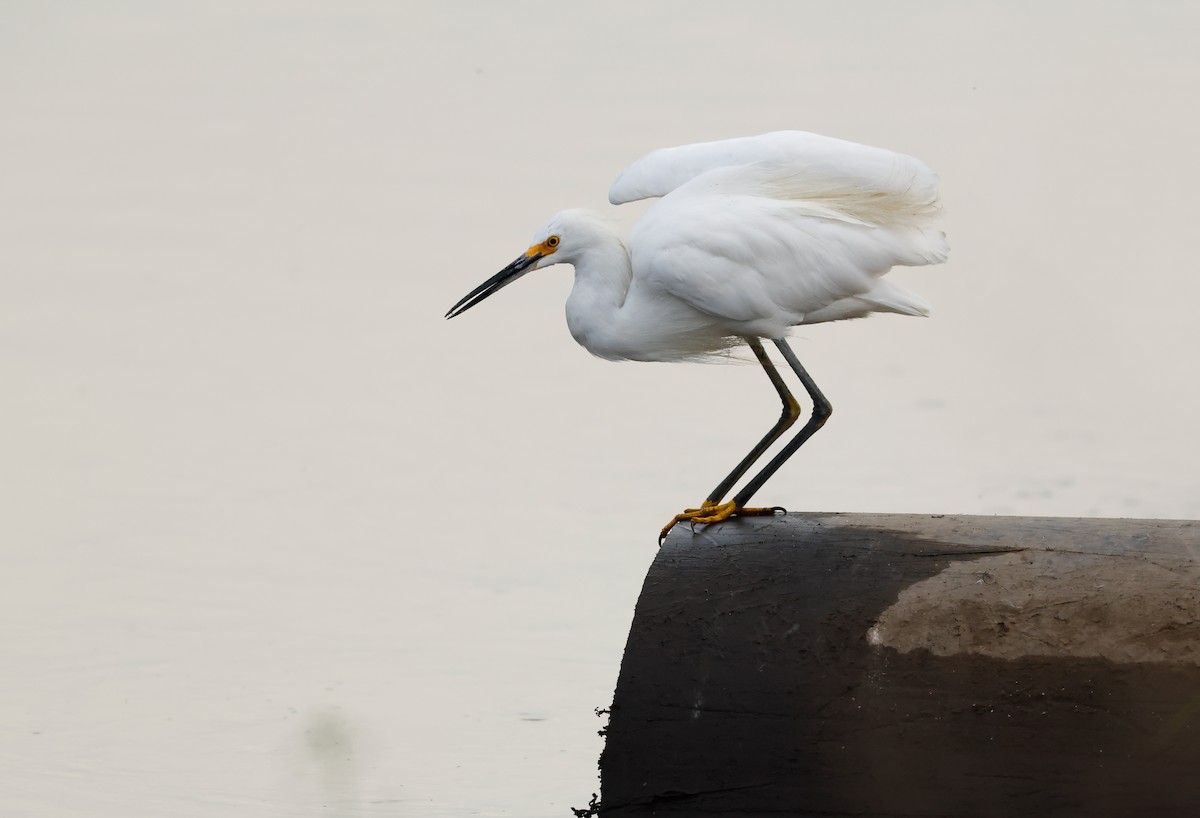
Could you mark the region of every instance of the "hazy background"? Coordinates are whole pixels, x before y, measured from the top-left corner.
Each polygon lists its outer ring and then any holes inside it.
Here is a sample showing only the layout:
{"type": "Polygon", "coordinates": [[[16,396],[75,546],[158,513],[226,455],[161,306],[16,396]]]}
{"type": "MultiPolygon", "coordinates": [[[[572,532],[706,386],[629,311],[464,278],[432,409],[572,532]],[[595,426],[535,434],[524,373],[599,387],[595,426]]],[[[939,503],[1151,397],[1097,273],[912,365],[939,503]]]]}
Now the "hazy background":
{"type": "Polygon", "coordinates": [[[159,3],[5,3],[0,13],[0,813],[47,816],[567,816],[596,790],[597,707],[609,704],[628,624],[659,526],[683,506],[700,500],[777,415],[776,397],[756,367],[602,363],[572,343],[562,318],[569,268],[538,273],[449,324],[441,316],[456,299],[515,257],[550,214],[569,205],[602,208],[630,224],[640,208],[607,208],[607,185],[626,164],[656,147],[796,127],[913,153],[941,172],[952,262],[894,275],[935,304],[931,320],[888,317],[799,330],[794,346],[836,407],[832,421],[757,498],[810,510],[1200,517],[1195,243],[1200,166],[1200,7],[1193,3],[159,3]]]}

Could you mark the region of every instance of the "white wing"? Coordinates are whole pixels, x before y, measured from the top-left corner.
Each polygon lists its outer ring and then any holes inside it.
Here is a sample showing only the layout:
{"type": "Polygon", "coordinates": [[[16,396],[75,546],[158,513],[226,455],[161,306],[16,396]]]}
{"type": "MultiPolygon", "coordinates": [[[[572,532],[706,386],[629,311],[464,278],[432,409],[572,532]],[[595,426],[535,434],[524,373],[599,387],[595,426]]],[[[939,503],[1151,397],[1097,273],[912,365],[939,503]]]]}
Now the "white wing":
{"type": "Polygon", "coordinates": [[[621,173],[610,188],[609,199],[615,205],[647,198],[661,197],[701,174],[719,168],[766,162],[788,167],[848,187],[898,193],[936,200],[938,177],[928,166],[915,158],[882,149],[803,131],[781,131],[761,135],[659,149],[636,161],[621,173]]]}
{"type": "Polygon", "coordinates": [[[727,320],[731,332],[781,337],[788,326],[860,316],[876,311],[926,314],[923,300],[878,279],[894,265],[921,265],[944,261],[949,248],[935,223],[939,208],[935,174],[920,161],[883,150],[797,132],[661,150],[635,163],[618,178],[610,195],[614,200],[659,195],[665,196],[644,215],[628,238],[636,286],[661,291],[705,313],[727,320]],[[773,157],[749,159],[764,152],[773,157]]]}

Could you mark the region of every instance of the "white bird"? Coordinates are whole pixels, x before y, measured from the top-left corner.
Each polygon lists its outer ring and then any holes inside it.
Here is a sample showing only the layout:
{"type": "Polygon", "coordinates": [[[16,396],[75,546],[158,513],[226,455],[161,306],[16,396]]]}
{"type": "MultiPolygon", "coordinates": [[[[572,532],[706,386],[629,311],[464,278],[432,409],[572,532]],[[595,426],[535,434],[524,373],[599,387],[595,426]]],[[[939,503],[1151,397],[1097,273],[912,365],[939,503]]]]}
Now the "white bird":
{"type": "Polygon", "coordinates": [[[633,163],[614,182],[608,194],[612,205],[661,196],[637,222],[626,241],[598,214],[576,209],[559,212],[536,235],[523,255],[455,304],[445,317],[458,315],[532,270],[563,263],[574,265],[575,281],[565,307],[571,335],[592,354],[611,360],[674,361],[702,359],[744,343],[750,347],[781,397],[784,408],[781,418],[701,505],[676,515],[662,531],[660,539],[679,521],[712,524],[736,515],[774,513],[776,508],[748,508],[745,503],[828,418],[832,408],[785,341],[790,327],[888,312],[917,316],[929,314],[924,300],[882,279],[894,265],[917,266],[943,262],[949,253],[945,236],[936,224],[940,209],[936,174],[923,162],[902,154],[806,132],[790,131],[657,150],[633,163]],[[800,407],[765,351],[761,339],[773,341],[814,402],[810,419],[795,437],[728,502],[721,501],[743,475],[800,416],[800,407]]]}

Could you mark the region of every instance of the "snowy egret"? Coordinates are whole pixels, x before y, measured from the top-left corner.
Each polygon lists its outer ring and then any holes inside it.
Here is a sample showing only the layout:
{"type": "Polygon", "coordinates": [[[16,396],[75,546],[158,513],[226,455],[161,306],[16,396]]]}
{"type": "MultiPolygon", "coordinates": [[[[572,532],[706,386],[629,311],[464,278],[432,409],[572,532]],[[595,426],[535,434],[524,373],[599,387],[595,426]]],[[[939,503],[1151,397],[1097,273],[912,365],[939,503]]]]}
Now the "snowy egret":
{"type": "Polygon", "coordinates": [[[947,258],[948,244],[936,221],[940,209],[936,174],[920,160],[890,151],[805,132],[789,131],[662,149],[641,158],[620,174],[608,192],[612,205],[659,196],[623,241],[612,225],[587,210],[566,210],[552,217],[521,256],[450,308],[447,319],[458,315],[533,270],[561,263],[574,265],[575,281],[565,307],[568,327],[575,340],[593,354],[609,360],[668,361],[700,360],[744,343],[751,349],[783,401],[782,417],[698,508],[685,509],[663,528],[660,539],[680,520],[711,525],[736,515],[769,514],[778,509],[746,507],[751,497],[828,418],[832,408],[784,339],[792,326],[863,317],[874,312],[928,315],[924,301],[881,278],[893,267],[940,263],[947,258]],[[764,349],[762,339],[772,341],[814,402],[808,423],[730,501],[721,502],[733,487],[799,417],[802,410],[764,349]]]}

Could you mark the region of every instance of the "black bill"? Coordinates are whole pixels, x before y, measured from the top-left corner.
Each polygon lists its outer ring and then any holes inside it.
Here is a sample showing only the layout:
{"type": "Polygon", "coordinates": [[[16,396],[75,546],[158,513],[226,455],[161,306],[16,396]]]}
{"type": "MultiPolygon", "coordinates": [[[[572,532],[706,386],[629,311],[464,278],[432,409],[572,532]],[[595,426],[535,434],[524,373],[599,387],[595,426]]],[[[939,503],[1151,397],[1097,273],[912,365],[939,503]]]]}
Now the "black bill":
{"type": "Polygon", "coordinates": [[[447,312],[445,318],[451,318],[457,316],[519,278],[525,273],[542,257],[542,253],[535,253],[531,255],[523,255],[492,277],[466,295],[447,312]]]}

